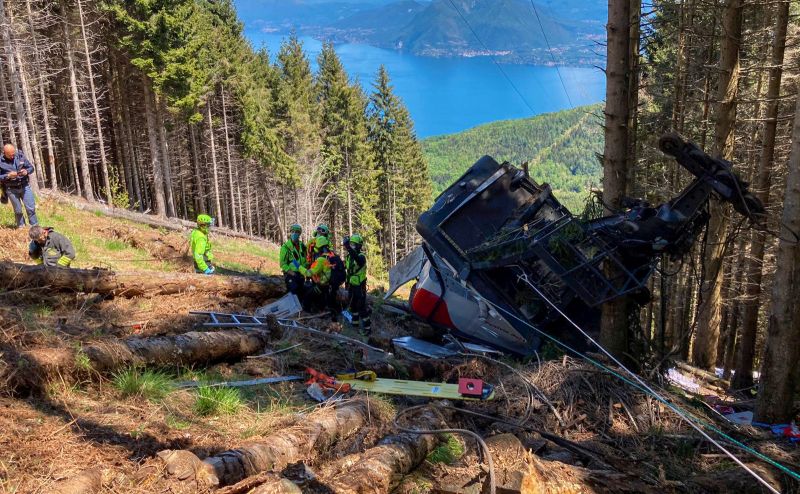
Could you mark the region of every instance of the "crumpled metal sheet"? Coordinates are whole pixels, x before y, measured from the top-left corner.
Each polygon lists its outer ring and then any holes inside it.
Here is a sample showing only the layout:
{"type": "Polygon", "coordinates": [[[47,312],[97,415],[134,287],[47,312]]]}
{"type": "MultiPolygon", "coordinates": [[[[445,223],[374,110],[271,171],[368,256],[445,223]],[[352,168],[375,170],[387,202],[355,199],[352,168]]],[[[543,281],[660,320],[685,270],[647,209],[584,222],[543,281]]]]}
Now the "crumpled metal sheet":
{"type": "Polygon", "coordinates": [[[259,308],[255,312],[255,317],[262,317],[273,316],[277,318],[287,318],[300,313],[303,310],[301,304],[297,296],[291,293],[288,293],[279,299],[269,304],[259,308]]]}
{"type": "Polygon", "coordinates": [[[423,265],[426,260],[424,249],[420,246],[415,249],[401,260],[389,270],[389,276],[390,286],[384,298],[390,297],[396,290],[410,281],[418,278],[422,269],[423,265]]]}
{"type": "Polygon", "coordinates": [[[456,355],[458,353],[441,346],[409,336],[394,338],[392,341],[394,345],[416,354],[432,358],[444,358],[456,355]]]}

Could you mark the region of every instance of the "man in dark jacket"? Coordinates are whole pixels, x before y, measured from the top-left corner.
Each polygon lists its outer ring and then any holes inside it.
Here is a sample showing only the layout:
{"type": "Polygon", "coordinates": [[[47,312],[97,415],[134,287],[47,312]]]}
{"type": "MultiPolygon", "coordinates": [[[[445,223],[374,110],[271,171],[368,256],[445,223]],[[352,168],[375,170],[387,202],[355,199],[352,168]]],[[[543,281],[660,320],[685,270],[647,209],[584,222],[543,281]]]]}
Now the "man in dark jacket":
{"type": "Polygon", "coordinates": [[[64,236],[56,232],[51,228],[45,228],[38,226],[32,226],[29,232],[29,236],[31,240],[29,247],[29,256],[39,264],[51,267],[59,266],[68,268],[76,256],[75,250],[71,242],[64,236]]]}
{"type": "Polygon", "coordinates": [[[30,187],[29,176],[35,172],[31,163],[26,159],[21,151],[17,151],[13,145],[7,143],[3,149],[3,153],[0,157],[0,184],[5,191],[5,193],[12,204],[16,220],[16,228],[25,227],[25,220],[23,214],[23,205],[27,214],[28,222],[31,226],[39,225],[35,212],[35,202],[34,195],[30,187]]]}

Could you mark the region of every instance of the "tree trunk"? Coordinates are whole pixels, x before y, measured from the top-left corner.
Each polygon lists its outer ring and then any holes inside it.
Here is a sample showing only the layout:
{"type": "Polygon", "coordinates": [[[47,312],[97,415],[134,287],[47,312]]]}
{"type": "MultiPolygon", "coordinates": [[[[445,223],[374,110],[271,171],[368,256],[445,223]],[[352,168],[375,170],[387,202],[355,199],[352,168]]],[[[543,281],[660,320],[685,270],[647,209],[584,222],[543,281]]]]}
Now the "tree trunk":
{"type": "Polygon", "coordinates": [[[83,126],[83,119],[80,104],[80,97],[77,85],[76,71],[73,56],[70,36],[68,18],[66,14],[68,7],[64,5],[65,18],[63,24],[63,30],[65,45],[65,53],[67,58],[73,109],[75,128],[75,139],[77,142],[79,154],[79,166],[81,176],[83,197],[90,201],[95,201],[88,160],[88,156],[86,144],[86,138],[83,126]]]}
{"type": "Polygon", "coordinates": [[[118,273],[106,270],[50,268],[43,266],[19,264],[5,261],[0,263],[0,285],[7,290],[12,290],[33,287],[46,287],[50,290],[105,294],[128,298],[146,295],[167,295],[181,293],[215,293],[233,298],[243,296],[261,299],[278,297],[286,293],[282,277],[263,277],[211,276],[192,274],[145,272],[118,273]]]}
{"type": "Polygon", "coordinates": [[[13,124],[14,120],[13,114],[8,93],[7,83],[4,71],[0,70],[0,98],[2,98],[1,104],[3,105],[3,110],[5,114],[5,118],[8,129],[8,138],[3,141],[5,142],[15,142],[16,140],[15,129],[13,124]]]}
{"type": "MultiPolygon", "coordinates": [[[[765,207],[769,206],[771,175],[774,157],[781,82],[789,14],[789,1],[778,3],[768,83],[764,130],[755,188],[755,193],[765,207]]],[[[758,326],[758,317],[762,287],[763,264],[766,240],[766,233],[759,231],[753,231],[751,239],[751,250],[744,278],[747,282],[746,296],[742,309],[742,330],[736,358],[736,371],[732,381],[732,388],[737,389],[749,388],[753,383],[752,375],[758,326]]]]}
{"type": "MultiPolygon", "coordinates": [[[[628,155],[630,134],[628,127],[632,109],[630,107],[631,99],[630,90],[632,86],[629,72],[632,52],[631,41],[631,0],[608,0],[607,47],[605,129],[605,142],[603,160],[603,193],[604,201],[611,209],[606,212],[612,214],[620,205],[620,201],[626,194],[629,163],[633,158],[628,155]]],[[[624,297],[604,304],[602,308],[601,329],[601,342],[608,351],[620,357],[628,349],[629,301],[624,297]]],[[[610,265],[606,269],[606,275],[613,278],[617,275],[615,267],[610,265]]]]}
{"type": "MultiPolygon", "coordinates": [[[[231,154],[231,148],[229,136],[227,113],[227,109],[225,93],[225,87],[221,86],[220,90],[221,96],[224,135],[225,141],[228,175],[228,182],[230,197],[231,220],[232,230],[238,230],[240,224],[237,220],[237,211],[236,196],[234,193],[234,179],[233,164],[231,154]]],[[[238,203],[241,204],[241,199],[238,203]]]]}
{"type": "Polygon", "coordinates": [[[83,7],[83,0],[77,0],[76,2],[80,24],[87,75],[89,86],[89,91],[92,103],[99,149],[101,171],[102,173],[104,190],[107,202],[111,206],[113,206],[113,199],[111,193],[111,188],[108,167],[102,123],[102,119],[95,86],[94,75],[86,31],[83,7]]]}
{"type": "Polygon", "coordinates": [[[213,172],[214,204],[215,210],[214,214],[217,218],[219,226],[223,226],[222,212],[219,187],[218,166],[212,116],[210,98],[207,101],[207,115],[211,152],[212,168],[213,172]]]}
{"type": "Polygon", "coordinates": [[[146,75],[142,74],[141,79],[144,95],[145,111],[153,177],[153,187],[155,198],[155,213],[160,216],[165,217],[168,213],[166,206],[164,183],[164,177],[162,169],[162,159],[160,155],[160,149],[158,140],[159,132],[157,121],[154,113],[155,109],[154,95],[150,86],[150,81],[146,75]]]}
{"type": "Polygon", "coordinates": [[[53,377],[66,378],[87,371],[76,366],[77,357],[82,354],[89,359],[92,371],[107,373],[127,367],[142,367],[146,366],[169,367],[180,365],[202,365],[229,360],[236,360],[261,352],[270,338],[271,330],[259,330],[227,329],[218,331],[194,331],[176,335],[144,338],[108,339],[79,348],[67,347],[39,348],[21,352],[15,356],[17,371],[13,374],[11,387],[19,392],[23,390],[41,390],[53,377]]]}
{"type": "Polygon", "coordinates": [[[336,443],[353,435],[367,423],[368,403],[362,400],[354,400],[338,406],[325,408],[303,419],[296,425],[267,437],[260,441],[216,454],[201,461],[189,451],[164,451],[158,454],[165,461],[167,470],[181,480],[193,482],[208,486],[222,486],[236,483],[249,476],[266,471],[279,471],[289,464],[312,457],[336,443]]]}
{"type": "Polygon", "coordinates": [[[780,240],[776,257],[777,270],[773,284],[772,303],[768,326],[768,330],[756,410],[757,420],[769,423],[785,423],[793,418],[794,393],[797,388],[797,363],[800,358],[800,304],[796,303],[800,295],[800,246],[795,238],[800,229],[800,85],[798,85],[797,103],[794,116],[791,151],[787,165],[787,172],[780,240]]]}
{"type": "Polygon", "coordinates": [[[167,217],[177,217],[173,191],[171,166],[171,162],[169,154],[167,134],[163,119],[163,116],[167,111],[162,97],[155,96],[156,110],[155,114],[157,121],[161,164],[164,180],[164,186],[166,205],[166,211],[167,217]]]}
{"type": "MultiPolygon", "coordinates": [[[[35,159],[31,147],[29,130],[26,119],[27,115],[25,108],[24,98],[22,92],[22,84],[20,74],[21,67],[18,67],[16,60],[17,49],[14,42],[11,30],[11,20],[6,11],[5,2],[0,0],[0,22],[2,22],[2,36],[6,58],[5,56],[6,67],[10,75],[13,103],[15,109],[16,119],[16,126],[19,131],[19,137],[22,150],[31,160],[35,159]]],[[[35,179],[31,181],[31,187],[35,190],[37,186],[35,179]]]]}
{"type": "MultiPolygon", "coordinates": [[[[50,188],[54,189],[58,189],[58,182],[55,159],[54,144],[50,123],[50,119],[43,74],[40,74],[37,85],[42,113],[42,117],[45,135],[47,151],[47,163],[40,163],[41,167],[48,166],[50,175],[50,188]]],[[[42,67],[41,55],[39,49],[34,27],[31,0],[26,0],[27,17],[33,45],[37,67],[42,67]]]]}
{"type": "MultiPolygon", "coordinates": [[[[389,493],[403,477],[421,464],[440,442],[438,435],[426,434],[414,434],[403,432],[383,438],[378,444],[362,453],[347,456],[332,464],[327,466],[318,478],[318,482],[337,493],[348,494],[389,493]]],[[[441,418],[432,410],[426,409],[416,416],[411,428],[426,430],[442,428],[441,418]]]]}
{"type": "MultiPolygon", "coordinates": [[[[702,302],[699,312],[695,338],[692,350],[692,360],[694,364],[705,369],[712,369],[716,361],[717,343],[719,337],[721,313],[722,265],[725,252],[725,235],[727,228],[727,218],[724,205],[712,200],[710,206],[711,218],[709,222],[705,249],[703,279],[701,287],[702,302]]],[[[739,71],[739,54],[742,30],[742,0],[728,0],[723,13],[721,51],[719,66],[720,75],[716,97],[717,102],[714,144],[713,154],[728,160],[733,160],[733,151],[739,71]]]]}

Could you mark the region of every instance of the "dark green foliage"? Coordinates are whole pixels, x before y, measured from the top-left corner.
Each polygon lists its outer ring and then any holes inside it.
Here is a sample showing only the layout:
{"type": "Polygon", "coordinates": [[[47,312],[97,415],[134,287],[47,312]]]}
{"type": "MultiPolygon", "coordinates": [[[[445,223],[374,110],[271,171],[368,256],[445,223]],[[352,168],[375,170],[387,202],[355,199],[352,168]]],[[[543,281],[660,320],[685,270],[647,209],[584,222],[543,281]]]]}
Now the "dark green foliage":
{"type": "Polygon", "coordinates": [[[592,187],[599,188],[602,174],[601,166],[597,156],[603,149],[603,133],[598,120],[601,108],[598,104],[525,119],[496,122],[484,125],[456,134],[429,138],[422,141],[422,147],[429,163],[434,189],[437,194],[446,188],[483,155],[490,155],[500,162],[508,161],[517,166],[527,160],[530,164],[530,174],[536,181],[550,183],[557,198],[572,211],[577,213],[583,210],[587,190],[592,187]]]}

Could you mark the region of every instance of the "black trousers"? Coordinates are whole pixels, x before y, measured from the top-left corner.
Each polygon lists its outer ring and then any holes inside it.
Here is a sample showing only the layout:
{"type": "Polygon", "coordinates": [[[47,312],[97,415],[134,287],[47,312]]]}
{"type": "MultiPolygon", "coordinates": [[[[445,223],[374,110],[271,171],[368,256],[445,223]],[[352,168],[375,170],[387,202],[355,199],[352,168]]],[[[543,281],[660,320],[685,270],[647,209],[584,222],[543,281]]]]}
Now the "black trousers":
{"type": "Polygon", "coordinates": [[[304,292],[305,279],[300,273],[292,271],[288,271],[284,273],[284,277],[287,291],[297,296],[302,300],[304,292]]]}
{"type": "Polygon", "coordinates": [[[354,326],[361,326],[364,330],[368,330],[371,325],[370,311],[367,302],[367,291],[366,282],[359,285],[347,285],[349,297],[348,311],[352,314],[354,326]]]}

